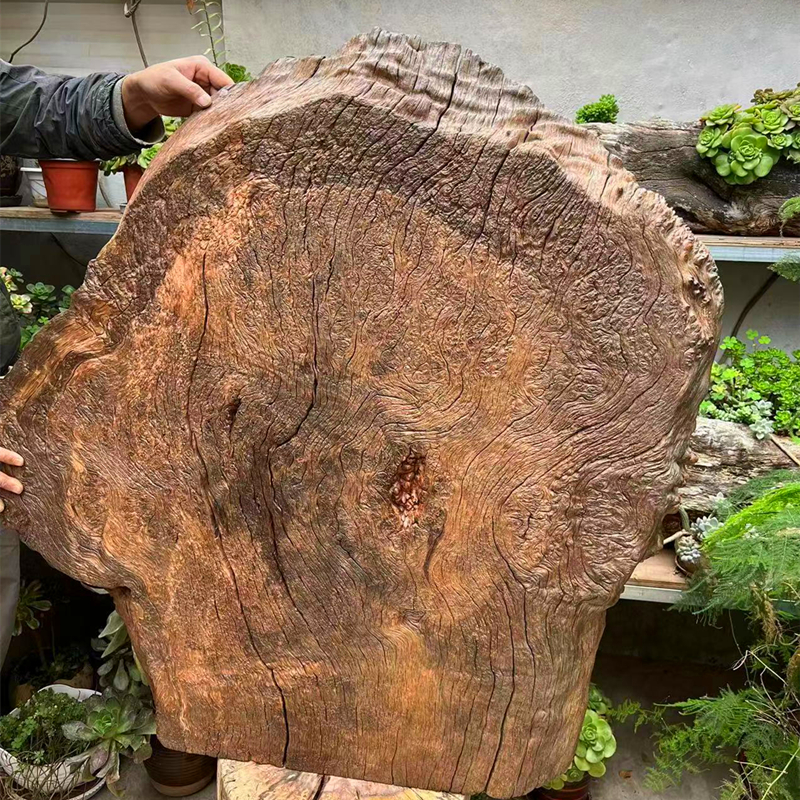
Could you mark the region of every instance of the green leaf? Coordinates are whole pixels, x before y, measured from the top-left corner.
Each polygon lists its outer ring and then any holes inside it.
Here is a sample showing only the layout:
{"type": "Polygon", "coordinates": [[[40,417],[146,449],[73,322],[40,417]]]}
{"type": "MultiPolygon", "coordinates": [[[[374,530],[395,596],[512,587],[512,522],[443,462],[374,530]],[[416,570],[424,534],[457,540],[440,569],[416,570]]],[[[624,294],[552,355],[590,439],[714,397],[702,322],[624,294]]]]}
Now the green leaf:
{"type": "Polygon", "coordinates": [[[105,638],[109,637],[116,633],[120,630],[125,627],[124,621],[117,611],[113,610],[109,615],[105,626],[98,636],[105,638]]]}
{"type": "Polygon", "coordinates": [[[596,764],[590,764],[589,769],[586,771],[594,778],[598,778],[603,777],[606,773],[606,767],[604,763],[601,762],[596,764]]]}

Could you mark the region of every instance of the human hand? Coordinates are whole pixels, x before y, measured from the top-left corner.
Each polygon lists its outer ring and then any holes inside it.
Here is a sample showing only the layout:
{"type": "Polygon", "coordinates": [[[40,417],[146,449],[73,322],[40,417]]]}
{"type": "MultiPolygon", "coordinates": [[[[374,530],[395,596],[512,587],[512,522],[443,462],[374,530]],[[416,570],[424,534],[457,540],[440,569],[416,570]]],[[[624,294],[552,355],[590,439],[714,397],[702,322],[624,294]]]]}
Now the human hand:
{"type": "Polygon", "coordinates": [[[126,122],[133,133],[140,130],[159,115],[186,117],[199,108],[207,108],[211,103],[211,97],[220,89],[233,83],[232,79],[203,56],[192,56],[157,64],[126,76],[122,82],[121,93],[126,122]]]}
{"type": "MultiPolygon", "coordinates": [[[[0,471],[0,489],[16,494],[21,494],[23,490],[23,486],[20,481],[0,471]]],[[[15,452],[0,447],[0,464],[4,464],[14,466],[22,466],[24,462],[23,458],[15,452]]],[[[0,498],[0,513],[4,510],[4,503],[0,498]]]]}

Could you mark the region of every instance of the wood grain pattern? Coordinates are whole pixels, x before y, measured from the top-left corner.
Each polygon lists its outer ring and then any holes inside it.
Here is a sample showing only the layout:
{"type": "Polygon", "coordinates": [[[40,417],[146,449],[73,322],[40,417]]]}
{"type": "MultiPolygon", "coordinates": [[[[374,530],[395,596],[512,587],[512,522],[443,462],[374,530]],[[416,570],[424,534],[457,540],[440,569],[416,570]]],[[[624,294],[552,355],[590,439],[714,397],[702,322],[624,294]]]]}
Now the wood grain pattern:
{"type": "Polygon", "coordinates": [[[38,336],[0,390],[0,436],[26,457],[24,498],[9,498],[10,520],[52,563],[83,581],[110,588],[154,686],[160,737],[169,747],[396,785],[500,796],[521,795],[561,771],[573,755],[604,617],[670,507],[718,336],[722,294],[710,255],[658,196],[640,188],[594,137],[546,111],[532,93],[459,46],[375,32],[355,38],[333,57],[278,61],[252,83],[237,86],[181,128],[148,171],[116,235],[97,258],[71,309],[38,336]]]}
{"type": "MultiPolygon", "coordinates": [[[[757,235],[778,234],[781,224],[777,211],[786,199],[800,194],[800,167],[783,158],[768,175],[749,186],[728,185],[717,173],[711,161],[700,157],[695,148],[701,123],[680,123],[659,119],[645,122],[622,124],[588,124],[587,128],[597,133],[604,147],[618,157],[641,185],[663,195],[671,207],[697,232],[729,234],[757,235]]],[[[796,218],[787,223],[783,232],[787,236],[800,234],[800,219],[796,218]]]]}
{"type": "Polygon", "coordinates": [[[462,795],[425,790],[420,790],[362,781],[351,780],[332,776],[298,772],[277,767],[222,759],[218,764],[217,787],[218,800],[469,800],[462,795]]]}

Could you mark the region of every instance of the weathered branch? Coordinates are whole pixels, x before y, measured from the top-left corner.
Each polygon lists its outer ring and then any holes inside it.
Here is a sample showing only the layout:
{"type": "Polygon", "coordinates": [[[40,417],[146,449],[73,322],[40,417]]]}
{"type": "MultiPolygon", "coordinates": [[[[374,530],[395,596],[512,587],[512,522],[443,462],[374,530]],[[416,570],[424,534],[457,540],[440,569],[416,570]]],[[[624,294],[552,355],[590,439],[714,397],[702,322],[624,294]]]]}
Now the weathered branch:
{"type": "MultiPolygon", "coordinates": [[[[640,185],[662,194],[670,205],[689,225],[694,231],[718,234],[778,235],[780,226],[777,210],[787,198],[800,195],[800,167],[783,159],[772,170],[768,176],[746,186],[730,186],[716,172],[710,161],[699,156],[694,148],[700,128],[698,123],[679,123],[657,119],[648,122],[625,124],[590,124],[585,126],[597,133],[606,149],[620,158],[624,166],[633,173],[640,185]]],[[[785,226],[784,235],[800,235],[800,219],[794,219],[785,226]]]]}

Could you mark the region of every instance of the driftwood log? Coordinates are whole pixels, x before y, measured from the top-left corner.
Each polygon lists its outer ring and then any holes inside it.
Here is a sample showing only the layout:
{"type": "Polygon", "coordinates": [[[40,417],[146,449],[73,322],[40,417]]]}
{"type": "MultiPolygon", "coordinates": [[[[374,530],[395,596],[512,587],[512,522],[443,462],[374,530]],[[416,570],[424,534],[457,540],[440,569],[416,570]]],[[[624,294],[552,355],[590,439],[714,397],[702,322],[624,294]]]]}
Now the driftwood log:
{"type": "MultiPolygon", "coordinates": [[[[719,176],[710,161],[699,156],[695,148],[700,127],[699,123],[678,123],[658,119],[647,122],[628,124],[590,124],[585,126],[597,133],[607,150],[620,158],[627,169],[631,171],[640,185],[663,195],[671,207],[697,232],[737,235],[759,235],[778,234],[780,227],[777,209],[788,198],[800,195],[800,166],[782,159],[766,177],[746,186],[730,186],[719,176]]],[[[800,218],[795,218],[785,226],[784,235],[800,235],[800,218]]]]}
{"type": "Polygon", "coordinates": [[[376,32],[355,38],[333,57],[276,61],[256,81],[235,87],[181,127],[146,173],[116,235],[94,262],[71,308],[38,335],[0,389],[0,439],[24,454],[25,495],[8,499],[8,521],[59,569],[112,592],[154,688],[160,737],[169,747],[396,785],[499,796],[521,795],[563,770],[573,756],[604,618],[671,505],[718,337],[722,296],[712,260],[659,195],[641,189],[590,133],[551,115],[528,90],[459,46],[376,32]]]}
{"type": "Polygon", "coordinates": [[[351,780],[338,777],[292,771],[273,766],[222,759],[218,765],[217,784],[218,800],[470,800],[462,795],[445,792],[421,790],[362,781],[351,780]]]}
{"type": "Polygon", "coordinates": [[[798,464],[791,456],[800,461],[800,446],[785,437],[779,439],[778,444],[770,438],[757,440],[746,425],[699,417],[690,445],[693,455],[684,473],[684,484],[679,490],[682,505],[690,512],[706,514],[713,509],[713,498],[720,493],[724,495],[753,478],[777,469],[798,469],[798,464]]]}

